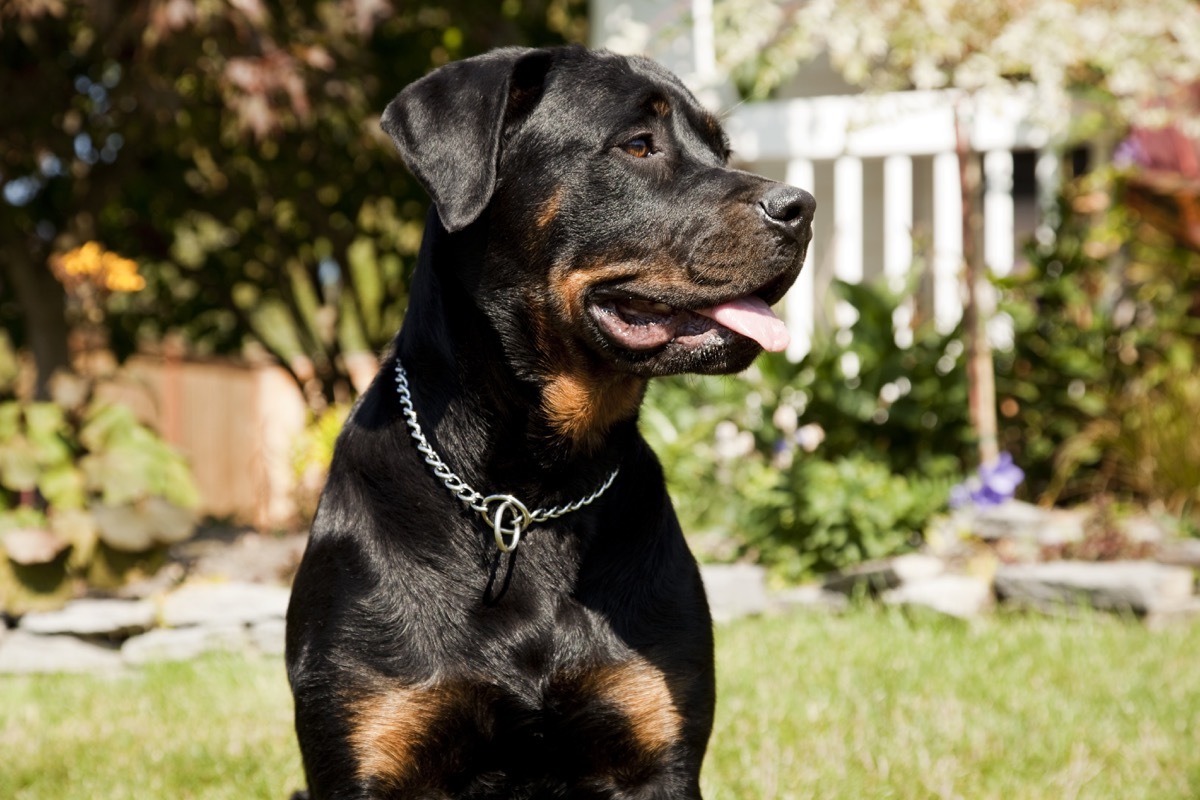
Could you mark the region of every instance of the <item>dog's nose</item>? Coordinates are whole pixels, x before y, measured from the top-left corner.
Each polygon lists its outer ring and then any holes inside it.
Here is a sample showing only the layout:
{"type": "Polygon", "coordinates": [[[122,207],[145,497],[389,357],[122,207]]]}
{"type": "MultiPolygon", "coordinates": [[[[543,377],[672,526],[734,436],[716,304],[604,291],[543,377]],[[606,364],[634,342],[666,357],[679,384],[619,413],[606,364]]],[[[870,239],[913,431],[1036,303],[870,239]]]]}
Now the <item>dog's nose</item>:
{"type": "Polygon", "coordinates": [[[759,206],[768,221],[804,240],[811,232],[811,225],[816,207],[816,200],[809,192],[786,184],[774,184],[760,199],[759,206]]]}

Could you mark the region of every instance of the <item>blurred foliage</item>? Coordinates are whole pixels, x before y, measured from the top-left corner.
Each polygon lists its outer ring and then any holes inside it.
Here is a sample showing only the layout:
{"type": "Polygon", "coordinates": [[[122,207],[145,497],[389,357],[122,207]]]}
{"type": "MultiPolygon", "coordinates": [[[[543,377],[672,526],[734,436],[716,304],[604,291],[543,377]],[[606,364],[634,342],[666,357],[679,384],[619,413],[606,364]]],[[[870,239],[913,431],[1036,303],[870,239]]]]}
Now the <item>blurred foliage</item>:
{"type": "Polygon", "coordinates": [[[39,595],[47,595],[54,603],[75,576],[93,583],[108,586],[122,582],[130,571],[155,566],[164,547],[192,535],[199,495],[184,459],[134,417],[128,407],[95,397],[82,379],[61,376],[55,381],[53,402],[23,402],[12,400],[0,403],[0,554],[0,608],[14,612],[37,602],[39,595]]]}
{"type": "Polygon", "coordinates": [[[945,507],[951,485],[959,479],[971,451],[962,345],[956,332],[941,334],[929,323],[919,324],[905,347],[898,344],[892,320],[901,298],[880,286],[837,283],[834,289],[858,308],[859,316],[852,328],[818,337],[811,352],[797,364],[776,353],[762,356],[745,374],[735,377],[680,377],[652,382],[641,417],[643,431],[661,459],[685,531],[720,534],[718,558],[756,557],[790,579],[910,548],[932,514],[945,507]]]}
{"type": "Polygon", "coordinates": [[[862,453],[829,461],[820,458],[802,459],[789,471],[790,501],[780,514],[778,531],[759,547],[765,560],[788,578],[797,579],[811,572],[823,572],[844,568],[867,560],[893,555],[918,546],[931,516],[945,509],[951,486],[959,479],[947,460],[930,462],[932,473],[897,473],[887,464],[862,453]]]}
{"type": "Polygon", "coordinates": [[[427,201],[378,127],[378,117],[395,92],[433,67],[504,44],[552,44],[584,37],[584,0],[511,0],[489,5],[456,0],[404,3],[370,0],[196,2],[192,0],[117,2],[110,0],[11,0],[0,7],[0,184],[0,321],[16,344],[32,348],[45,378],[65,361],[67,331],[80,320],[63,316],[63,290],[47,273],[53,257],[92,241],[137,262],[146,288],[108,299],[111,347],[123,354],[176,330],[200,352],[237,352],[249,341],[264,346],[292,371],[316,408],[351,392],[343,353],[382,348],[399,324],[427,201]]]}
{"type": "Polygon", "coordinates": [[[336,404],[311,417],[305,429],[295,443],[292,460],[295,485],[297,512],[302,522],[310,524],[315,515],[321,492],[324,486],[332,460],[336,441],[351,410],[350,404],[336,404]]]}
{"type": "Polygon", "coordinates": [[[1015,347],[1010,353],[997,353],[997,382],[1002,423],[1002,444],[1025,470],[1033,497],[1049,501],[1070,501],[1108,494],[1146,504],[1160,504],[1176,514],[1195,508],[1200,496],[1200,444],[1192,431],[1200,413],[1200,381],[1194,373],[1200,334],[1200,254],[1177,245],[1173,239],[1148,224],[1124,201],[1128,180],[1121,172],[1104,168],[1069,186],[1061,202],[1060,221],[1052,247],[1029,247],[1030,269],[1000,282],[1003,308],[1014,319],[1015,347]]]}
{"type": "Polygon", "coordinates": [[[761,100],[819,54],[827,55],[830,65],[849,83],[879,90],[920,89],[1004,90],[1023,82],[1036,91],[1033,113],[1054,138],[1110,131],[1133,122],[1159,124],[1170,113],[1161,101],[1200,77],[1200,6],[1193,0],[1160,0],[1145,5],[1122,0],[889,0],[812,0],[717,0],[714,4],[718,63],[747,97],[761,100]]]}

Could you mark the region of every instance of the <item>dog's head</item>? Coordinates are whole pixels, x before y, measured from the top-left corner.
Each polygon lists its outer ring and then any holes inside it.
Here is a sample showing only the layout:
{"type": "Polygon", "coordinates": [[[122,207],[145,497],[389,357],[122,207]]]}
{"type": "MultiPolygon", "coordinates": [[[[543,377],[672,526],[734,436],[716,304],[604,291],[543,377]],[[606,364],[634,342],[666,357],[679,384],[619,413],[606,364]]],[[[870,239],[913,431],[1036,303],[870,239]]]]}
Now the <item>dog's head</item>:
{"type": "Polygon", "coordinates": [[[786,328],[769,310],[798,276],[810,235],[815,202],[807,192],[727,167],[728,143],[717,119],[701,107],[677,78],[650,60],[573,47],[542,50],[506,49],[447,65],[409,86],[389,105],[382,122],[410,168],[432,196],[445,231],[477,241],[482,260],[466,282],[478,308],[494,323],[516,372],[541,382],[549,416],[566,432],[596,429],[598,419],[633,414],[645,378],[683,372],[722,373],[743,370],[763,348],[777,350],[786,345],[786,328]],[[581,416],[583,407],[593,412],[586,425],[562,421],[581,416]]]}

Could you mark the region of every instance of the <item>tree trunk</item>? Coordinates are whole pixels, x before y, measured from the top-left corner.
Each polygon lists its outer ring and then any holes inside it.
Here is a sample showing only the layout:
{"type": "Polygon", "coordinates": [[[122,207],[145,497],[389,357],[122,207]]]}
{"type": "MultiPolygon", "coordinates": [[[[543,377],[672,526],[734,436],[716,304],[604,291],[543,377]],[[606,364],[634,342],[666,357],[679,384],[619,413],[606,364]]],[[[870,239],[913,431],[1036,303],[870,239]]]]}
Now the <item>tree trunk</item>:
{"type": "Polygon", "coordinates": [[[959,165],[962,208],[962,234],[966,289],[963,323],[967,361],[968,397],[970,420],[978,441],[980,465],[994,463],[999,457],[995,381],[993,356],[987,329],[994,301],[987,278],[977,234],[981,227],[975,207],[980,183],[980,168],[977,160],[972,156],[961,100],[955,110],[957,156],[959,165]]]}
{"type": "Polygon", "coordinates": [[[64,289],[45,265],[33,263],[29,256],[15,248],[9,248],[2,254],[3,268],[20,306],[25,326],[25,341],[34,358],[37,371],[34,399],[43,400],[49,399],[49,382],[55,371],[71,369],[68,341],[69,328],[66,317],[66,299],[64,289]]]}

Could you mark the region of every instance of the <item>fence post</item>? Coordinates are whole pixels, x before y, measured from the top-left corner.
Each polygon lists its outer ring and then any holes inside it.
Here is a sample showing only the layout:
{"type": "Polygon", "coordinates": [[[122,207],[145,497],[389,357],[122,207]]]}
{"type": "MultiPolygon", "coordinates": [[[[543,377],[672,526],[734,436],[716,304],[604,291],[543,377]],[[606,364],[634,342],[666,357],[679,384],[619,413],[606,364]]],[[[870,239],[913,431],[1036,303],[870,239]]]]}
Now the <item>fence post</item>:
{"type": "MultiPolygon", "coordinates": [[[[844,155],[836,159],[834,166],[834,194],[835,256],[834,271],[837,278],[848,283],[860,283],[864,277],[863,258],[863,165],[860,157],[844,155]]],[[[857,320],[858,312],[847,301],[839,301],[835,307],[834,320],[838,328],[848,328],[857,320]]]]}
{"type": "Polygon", "coordinates": [[[961,318],[962,310],[959,273],[963,262],[962,204],[958,157],[955,152],[943,152],[933,157],[933,289],[934,315],[937,328],[943,332],[951,331],[961,318]]]}
{"type": "MultiPolygon", "coordinates": [[[[792,336],[786,356],[793,361],[799,361],[811,350],[813,333],[815,326],[815,272],[817,264],[814,239],[809,245],[801,274],[785,298],[785,316],[792,336]]],[[[811,160],[801,158],[788,161],[785,179],[788,184],[812,191],[815,185],[815,167],[811,160]]]]}
{"type": "Polygon", "coordinates": [[[1013,181],[1013,157],[1011,151],[998,150],[985,153],[983,161],[985,193],[984,198],[984,243],[985,263],[996,276],[1005,276],[1011,273],[1014,263],[1014,220],[1013,181]]]}

